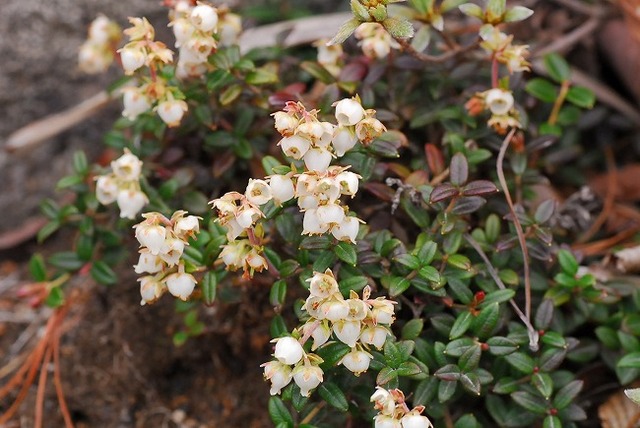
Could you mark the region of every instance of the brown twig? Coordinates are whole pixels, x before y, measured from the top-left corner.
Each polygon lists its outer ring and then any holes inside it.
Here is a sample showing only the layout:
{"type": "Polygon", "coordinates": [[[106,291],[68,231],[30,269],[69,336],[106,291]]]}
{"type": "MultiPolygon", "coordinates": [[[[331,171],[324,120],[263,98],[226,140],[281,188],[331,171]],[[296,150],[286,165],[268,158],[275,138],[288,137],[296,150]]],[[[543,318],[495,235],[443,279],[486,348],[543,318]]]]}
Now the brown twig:
{"type": "Polygon", "coordinates": [[[477,40],[470,44],[444,53],[436,56],[417,51],[406,39],[396,38],[395,39],[405,51],[417,59],[424,62],[441,63],[451,59],[458,55],[474,49],[478,46],[478,40],[477,40]]]}
{"type": "Polygon", "coordinates": [[[35,409],[35,415],[34,428],[42,428],[43,415],[44,405],[44,399],[48,374],[48,366],[52,358],[52,347],[47,347],[41,366],[37,389],[35,409]]]}

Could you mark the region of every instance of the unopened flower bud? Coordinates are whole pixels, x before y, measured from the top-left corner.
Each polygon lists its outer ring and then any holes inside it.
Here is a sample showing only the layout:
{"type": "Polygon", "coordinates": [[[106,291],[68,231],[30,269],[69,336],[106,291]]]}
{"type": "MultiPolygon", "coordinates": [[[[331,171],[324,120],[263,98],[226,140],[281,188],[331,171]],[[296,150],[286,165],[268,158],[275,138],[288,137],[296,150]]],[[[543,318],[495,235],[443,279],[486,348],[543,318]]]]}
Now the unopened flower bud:
{"type": "Polygon", "coordinates": [[[291,382],[292,378],[292,370],[290,366],[278,361],[270,361],[262,365],[264,368],[264,377],[271,382],[270,394],[275,395],[280,394],[281,390],[291,382]]]}
{"type": "Polygon", "coordinates": [[[137,181],[141,175],[142,161],[137,157],[128,151],[127,151],[122,156],[111,163],[112,170],[116,177],[124,181],[137,181]]]}
{"type": "Polygon", "coordinates": [[[171,99],[166,101],[161,102],[157,107],[157,112],[161,119],[170,127],[174,127],[179,125],[185,113],[188,109],[186,102],[182,100],[171,99]]]}
{"type": "Polygon", "coordinates": [[[303,327],[302,330],[305,335],[310,335],[313,339],[313,344],[311,349],[312,351],[316,349],[326,343],[329,339],[331,335],[331,330],[326,322],[312,321],[307,322],[303,327]]]}
{"type": "Polygon", "coordinates": [[[300,388],[300,392],[303,397],[307,397],[310,395],[310,391],[319,385],[323,379],[323,372],[320,367],[309,364],[305,364],[296,367],[293,371],[293,380],[300,388]]]}
{"type": "Polygon", "coordinates": [[[285,364],[292,365],[297,364],[302,358],[304,354],[304,350],[298,340],[290,336],[285,336],[277,339],[275,347],[274,356],[276,359],[285,364]]]}
{"type": "Polygon", "coordinates": [[[117,183],[115,179],[112,175],[105,175],[97,177],[96,188],[96,197],[101,204],[106,205],[110,204],[116,201],[119,189],[117,183]]]}
{"type": "Polygon", "coordinates": [[[339,157],[343,157],[345,153],[353,148],[356,144],[358,140],[354,130],[347,127],[341,126],[336,128],[334,134],[332,144],[336,154],[339,157]]]}
{"type": "Polygon", "coordinates": [[[271,189],[269,185],[266,181],[258,179],[250,179],[245,191],[245,195],[249,201],[254,204],[259,206],[264,204],[271,200],[272,196],[271,189]]]}
{"type": "Polygon", "coordinates": [[[119,190],[117,197],[117,204],[120,210],[120,217],[123,218],[135,219],[136,216],[148,202],[147,196],[142,192],[138,190],[119,190]]]}
{"type": "Polygon", "coordinates": [[[278,143],[281,147],[282,150],[285,155],[294,159],[297,160],[301,159],[307,152],[311,146],[311,141],[298,135],[294,135],[289,137],[285,137],[278,143]]]}
{"type": "Polygon", "coordinates": [[[335,116],[340,126],[354,126],[363,119],[365,115],[365,111],[360,102],[357,101],[351,98],[345,98],[335,104],[335,116]]]}
{"type": "Polygon", "coordinates": [[[507,114],[513,107],[514,103],[514,99],[512,93],[508,91],[499,88],[495,88],[487,91],[485,95],[485,102],[492,114],[501,116],[507,114]]]}
{"type": "Polygon", "coordinates": [[[337,240],[350,242],[355,243],[359,231],[360,221],[355,217],[345,216],[343,220],[339,223],[335,225],[331,228],[331,233],[337,240]]]}
{"type": "Polygon", "coordinates": [[[197,282],[191,274],[183,273],[177,273],[169,275],[166,279],[167,287],[170,293],[174,296],[179,298],[184,301],[186,301],[193,291],[197,282]]]}
{"type": "Polygon", "coordinates": [[[372,357],[369,353],[362,351],[357,350],[354,348],[351,352],[345,355],[342,359],[339,364],[344,365],[348,370],[352,372],[357,376],[364,372],[368,370],[370,362],[372,357]]]}
{"type": "Polygon", "coordinates": [[[198,29],[204,32],[209,32],[215,30],[218,22],[218,15],[216,9],[207,5],[201,4],[193,8],[190,16],[193,23],[198,29]]]}

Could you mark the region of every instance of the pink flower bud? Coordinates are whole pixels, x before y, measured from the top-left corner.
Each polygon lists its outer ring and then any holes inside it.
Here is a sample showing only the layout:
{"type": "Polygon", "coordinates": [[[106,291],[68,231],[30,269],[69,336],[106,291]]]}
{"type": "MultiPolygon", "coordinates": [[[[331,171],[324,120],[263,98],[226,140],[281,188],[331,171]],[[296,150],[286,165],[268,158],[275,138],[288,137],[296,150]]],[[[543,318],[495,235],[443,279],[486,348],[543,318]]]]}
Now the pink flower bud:
{"type": "Polygon", "coordinates": [[[292,365],[297,364],[302,358],[304,354],[304,350],[298,340],[290,336],[284,336],[276,340],[274,355],[276,359],[285,364],[292,365]]]}

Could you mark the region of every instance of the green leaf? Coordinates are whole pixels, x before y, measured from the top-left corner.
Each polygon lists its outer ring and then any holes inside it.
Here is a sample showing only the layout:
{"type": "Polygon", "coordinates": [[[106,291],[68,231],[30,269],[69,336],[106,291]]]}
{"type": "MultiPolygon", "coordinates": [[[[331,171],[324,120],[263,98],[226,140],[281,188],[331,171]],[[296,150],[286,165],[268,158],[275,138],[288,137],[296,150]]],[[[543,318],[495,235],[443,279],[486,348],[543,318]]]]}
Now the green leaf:
{"type": "Polygon", "coordinates": [[[430,404],[436,394],[439,382],[437,378],[433,376],[419,382],[414,391],[413,404],[416,405],[426,405],[430,404]]]}
{"type": "Polygon", "coordinates": [[[339,281],[339,289],[343,295],[348,295],[351,290],[358,292],[364,288],[369,282],[367,277],[363,276],[356,276],[349,278],[339,281]]]}
{"type": "Polygon", "coordinates": [[[463,372],[469,372],[477,369],[481,356],[481,348],[479,344],[469,347],[459,358],[458,365],[463,372]]]}
{"type": "Polygon", "coordinates": [[[28,266],[30,274],[34,280],[34,281],[39,282],[44,282],[47,278],[46,266],[43,258],[41,254],[37,253],[30,258],[28,266]]]}
{"type": "Polygon", "coordinates": [[[282,424],[286,424],[285,426],[293,428],[294,424],[292,415],[290,413],[285,404],[280,397],[273,396],[269,398],[268,407],[268,411],[271,419],[273,423],[277,425],[282,424]]]}
{"type": "Polygon", "coordinates": [[[271,70],[265,67],[261,67],[251,71],[247,73],[245,80],[248,84],[255,85],[260,85],[273,84],[278,83],[279,79],[277,74],[271,70]]]}
{"type": "Polygon", "coordinates": [[[576,86],[572,86],[568,91],[566,99],[573,104],[577,106],[582,108],[586,108],[590,109],[594,106],[596,99],[595,94],[589,89],[584,87],[576,86]]]}
{"type": "Polygon", "coordinates": [[[409,280],[407,278],[403,277],[396,276],[391,278],[389,285],[389,294],[392,298],[401,294],[411,285],[409,280]]]}
{"type": "Polygon", "coordinates": [[[323,360],[320,366],[324,371],[336,365],[344,356],[350,352],[350,348],[346,345],[340,342],[334,342],[326,345],[318,349],[316,352],[323,360]]]}
{"type": "Polygon", "coordinates": [[[309,61],[305,61],[300,64],[300,68],[312,75],[313,77],[326,84],[330,84],[335,82],[335,77],[326,69],[321,65],[316,62],[309,61]]]}
{"type": "Polygon", "coordinates": [[[49,259],[49,263],[54,266],[63,269],[72,271],[80,269],[84,264],[85,262],[79,258],[75,252],[67,251],[69,252],[59,252],[52,255],[49,259]]]}
{"type": "Polygon", "coordinates": [[[273,317],[270,326],[270,331],[271,337],[279,337],[288,334],[286,323],[281,315],[277,315],[273,317]]]}
{"type": "Polygon", "coordinates": [[[285,280],[279,280],[274,282],[270,290],[269,300],[271,305],[276,307],[280,306],[284,303],[286,296],[287,288],[287,284],[285,280]]]}
{"type": "Polygon", "coordinates": [[[535,368],[535,363],[533,359],[529,356],[523,353],[519,352],[515,352],[505,356],[506,361],[513,367],[517,370],[525,374],[532,374],[535,368]]]}
{"type": "Polygon", "coordinates": [[[472,373],[463,373],[459,380],[460,384],[466,389],[474,394],[479,396],[481,392],[481,387],[480,382],[478,377],[475,373],[471,372],[472,373]]]}
{"type": "MultiPolygon", "coordinates": [[[[328,44],[329,45],[341,44],[354,32],[359,25],[360,25],[361,21],[355,18],[353,18],[342,24],[342,25],[336,34],[328,44]]],[[[357,0],[352,0],[355,1],[357,4],[357,0]]]]}
{"type": "Polygon", "coordinates": [[[414,36],[414,29],[412,24],[408,21],[401,19],[391,17],[387,17],[382,23],[382,24],[392,37],[397,38],[406,39],[410,38],[414,36]]]}
{"type": "Polygon", "coordinates": [[[478,306],[479,308],[483,308],[494,304],[498,304],[506,302],[512,299],[515,295],[515,291],[511,289],[505,289],[503,290],[498,290],[492,291],[487,294],[484,299],[478,306]]]}
{"type": "Polygon", "coordinates": [[[403,265],[413,270],[418,269],[420,265],[420,260],[415,256],[411,254],[405,253],[406,254],[401,254],[395,257],[394,258],[393,260],[398,263],[403,265]]]}
{"type": "Polygon", "coordinates": [[[467,3],[459,6],[459,10],[464,14],[468,16],[474,17],[479,19],[483,19],[484,13],[481,7],[475,4],[471,3],[467,3]]]}
{"type": "Polygon", "coordinates": [[[494,355],[500,356],[508,355],[516,351],[519,347],[516,342],[508,338],[499,336],[495,336],[488,339],[487,342],[489,346],[489,352],[494,355]]]}
{"type": "Polygon", "coordinates": [[[56,187],[58,189],[62,189],[70,187],[75,186],[82,183],[84,181],[84,177],[80,175],[74,174],[75,175],[66,176],[62,178],[57,182],[56,187]]]}
{"type": "Polygon", "coordinates": [[[482,339],[489,337],[495,328],[498,322],[500,314],[500,309],[498,304],[494,303],[481,310],[478,316],[473,321],[471,327],[472,331],[474,331],[479,338],[482,339]]]}
{"type": "Polygon", "coordinates": [[[457,420],[454,425],[454,428],[482,428],[482,427],[473,414],[468,413],[464,415],[457,420]]]}
{"type": "Polygon", "coordinates": [[[452,340],[456,339],[463,335],[469,328],[474,318],[470,311],[465,311],[458,315],[452,327],[449,335],[449,339],[452,340]]]}
{"type": "Polygon", "coordinates": [[[623,356],[618,362],[617,366],[621,368],[640,368],[640,352],[633,352],[623,356]]]}
{"type": "Polygon", "coordinates": [[[518,391],[511,394],[510,395],[514,401],[527,410],[537,414],[543,414],[547,413],[548,407],[547,402],[542,398],[528,392],[524,391],[518,391]]]}
{"type": "Polygon", "coordinates": [[[226,106],[230,104],[234,101],[241,95],[242,91],[242,86],[239,84],[233,84],[227,88],[220,94],[219,99],[220,103],[224,106],[226,106]]]}
{"type": "Polygon", "coordinates": [[[538,391],[545,399],[549,399],[553,391],[553,382],[550,376],[546,373],[534,373],[532,377],[531,382],[538,391]]]}
{"type": "Polygon", "coordinates": [[[424,320],[421,318],[416,318],[409,321],[402,327],[401,336],[403,340],[413,340],[419,336],[423,328],[424,324],[424,320]]]}
{"type": "Polygon", "coordinates": [[[202,294],[205,304],[209,305],[213,304],[215,300],[217,289],[217,277],[214,271],[208,271],[204,276],[201,283],[202,294]]]}
{"type": "Polygon", "coordinates": [[[546,55],[543,59],[545,67],[552,79],[559,83],[561,83],[570,79],[570,74],[571,74],[569,65],[566,60],[556,53],[552,53],[546,55]]]}
{"type": "Polygon", "coordinates": [[[553,400],[553,405],[556,409],[561,410],[569,406],[574,400],[578,395],[582,389],[583,385],[583,380],[574,380],[563,387],[557,392],[553,400]]]}
{"type": "Polygon", "coordinates": [[[318,388],[318,392],[321,398],[325,400],[328,404],[344,412],[348,411],[349,405],[347,399],[345,395],[341,389],[335,384],[327,381],[320,384],[318,388]]]}
{"type": "Polygon", "coordinates": [[[547,416],[546,416],[543,422],[543,428],[562,428],[562,424],[560,418],[556,417],[558,416],[549,415],[547,416]]]}
{"type": "Polygon", "coordinates": [[[554,103],[558,95],[558,88],[551,83],[547,80],[542,78],[533,78],[527,82],[525,88],[526,92],[538,99],[544,102],[550,103],[554,103]]]}
{"type": "Polygon", "coordinates": [[[542,342],[548,345],[559,348],[564,348],[568,345],[565,339],[561,334],[554,331],[547,331],[541,338],[542,342]]]}
{"type": "Polygon", "coordinates": [[[95,261],[92,265],[90,271],[91,276],[98,282],[105,285],[110,285],[115,284],[118,280],[116,273],[112,269],[112,268],[102,261],[95,261]]]}
{"type": "Polygon", "coordinates": [[[427,265],[431,263],[436,253],[437,249],[437,244],[432,241],[426,241],[420,248],[416,254],[419,260],[423,265],[427,265]]]}
{"type": "Polygon", "coordinates": [[[384,355],[386,363],[392,368],[396,368],[400,366],[405,360],[402,353],[394,342],[387,340],[384,346],[384,355]]]}
{"type": "Polygon", "coordinates": [[[174,334],[172,338],[173,343],[175,347],[179,347],[184,345],[187,341],[189,337],[188,333],[184,331],[179,331],[174,334]]]}
{"type": "Polygon", "coordinates": [[[64,303],[65,299],[64,298],[64,294],[61,287],[53,287],[49,292],[48,296],[45,300],[45,304],[49,307],[54,308],[60,307],[64,303]]]}
{"type": "Polygon", "coordinates": [[[397,372],[398,376],[409,377],[418,375],[423,372],[419,365],[415,363],[410,361],[406,361],[399,365],[397,372]]]}
{"type": "Polygon", "coordinates": [[[451,381],[441,380],[438,386],[438,400],[441,404],[447,401],[455,394],[457,387],[458,381],[451,381]]]}
{"type": "Polygon", "coordinates": [[[418,275],[426,280],[434,283],[438,283],[438,284],[442,282],[442,278],[439,271],[435,267],[427,265],[422,267],[418,271],[418,275]]]}
{"type": "Polygon", "coordinates": [[[37,235],[37,239],[38,243],[42,243],[43,241],[54,233],[59,229],[61,225],[59,221],[54,220],[47,223],[38,231],[37,235]]]}
{"type": "Polygon", "coordinates": [[[616,333],[616,331],[612,328],[604,326],[600,326],[595,329],[595,334],[605,347],[612,349],[618,349],[620,346],[620,342],[616,333]]]}
{"type": "Polygon", "coordinates": [[[505,13],[503,21],[506,22],[516,22],[524,20],[531,16],[535,12],[528,8],[521,6],[514,6],[505,13]]]}
{"type": "Polygon", "coordinates": [[[451,341],[446,345],[444,353],[447,355],[455,357],[460,357],[468,349],[476,345],[475,341],[469,337],[462,337],[464,338],[456,339],[451,341]]]}
{"type": "Polygon", "coordinates": [[[346,242],[339,242],[334,248],[335,253],[338,258],[346,263],[350,265],[355,266],[357,262],[357,252],[355,247],[353,244],[346,242]]]}
{"type": "Polygon", "coordinates": [[[398,375],[396,369],[389,367],[385,367],[381,369],[376,378],[376,383],[379,385],[385,385],[397,379],[398,375]]]}
{"type": "Polygon", "coordinates": [[[558,252],[558,261],[564,273],[573,277],[577,274],[578,268],[579,267],[578,263],[573,255],[570,251],[563,249],[558,252]]]}
{"type": "Polygon", "coordinates": [[[73,165],[75,172],[81,175],[85,175],[88,171],[88,162],[85,153],[80,150],[73,153],[73,165]]]}

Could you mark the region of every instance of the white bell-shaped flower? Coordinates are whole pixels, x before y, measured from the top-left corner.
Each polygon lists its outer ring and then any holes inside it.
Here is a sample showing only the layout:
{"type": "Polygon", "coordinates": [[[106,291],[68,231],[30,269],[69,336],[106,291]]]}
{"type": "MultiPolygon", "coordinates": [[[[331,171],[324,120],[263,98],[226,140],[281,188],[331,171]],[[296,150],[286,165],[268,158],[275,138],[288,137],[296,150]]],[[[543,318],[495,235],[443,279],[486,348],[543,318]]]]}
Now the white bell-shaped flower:
{"type": "Polygon", "coordinates": [[[281,148],[284,154],[289,157],[296,160],[302,159],[303,156],[307,153],[311,146],[311,142],[310,140],[299,135],[294,135],[282,138],[278,144],[281,148]]]}
{"type": "Polygon", "coordinates": [[[378,349],[382,349],[386,340],[388,335],[388,331],[385,327],[379,326],[366,326],[362,331],[359,339],[361,343],[371,345],[378,349]]]}
{"type": "Polygon", "coordinates": [[[355,243],[359,230],[360,222],[357,217],[344,216],[346,217],[338,224],[334,225],[331,229],[331,233],[337,240],[344,241],[355,243]]]}
{"type": "Polygon", "coordinates": [[[174,296],[186,301],[193,291],[197,282],[191,274],[178,272],[170,275],[166,277],[166,284],[169,292],[174,296]]]}
{"type": "Polygon", "coordinates": [[[265,180],[257,179],[250,179],[247,186],[245,191],[245,195],[250,202],[254,204],[259,206],[264,204],[272,199],[272,193],[271,189],[269,185],[265,180]]]}
{"type": "Polygon", "coordinates": [[[251,248],[248,240],[244,239],[242,240],[230,240],[228,244],[223,246],[219,258],[222,259],[226,266],[234,270],[243,266],[246,255],[248,254],[251,248]]]}
{"type": "Polygon", "coordinates": [[[339,101],[335,104],[335,116],[340,126],[353,126],[365,118],[365,111],[360,102],[357,101],[351,98],[347,98],[339,101]]]}
{"type": "Polygon", "coordinates": [[[145,64],[146,60],[146,53],[141,49],[136,47],[128,48],[126,47],[119,50],[121,62],[126,75],[132,75],[136,70],[140,68],[145,64]]]}
{"type": "Polygon", "coordinates": [[[494,88],[485,92],[485,102],[488,108],[492,114],[501,116],[503,115],[507,115],[513,107],[514,103],[514,98],[511,92],[503,89],[498,88],[494,88]]]}
{"type": "Polygon", "coordinates": [[[313,142],[314,147],[319,139],[320,140],[325,132],[325,127],[321,122],[314,120],[310,121],[306,121],[299,124],[296,129],[296,134],[313,142]]]}
{"type": "Polygon", "coordinates": [[[252,226],[256,221],[262,217],[262,212],[258,209],[254,207],[245,205],[236,215],[236,220],[241,227],[246,229],[252,226]]]}
{"type": "Polygon", "coordinates": [[[180,48],[180,54],[190,59],[186,62],[201,63],[205,63],[212,52],[216,49],[217,45],[216,41],[213,37],[198,35],[194,35],[180,48]],[[188,57],[186,56],[188,52],[188,57]]]}
{"type": "Polygon", "coordinates": [[[315,186],[314,193],[317,197],[318,201],[324,203],[335,203],[340,196],[341,193],[339,183],[335,177],[326,177],[319,180],[315,186]]]}
{"type": "Polygon", "coordinates": [[[314,195],[316,191],[316,187],[318,183],[317,175],[313,174],[306,173],[302,173],[298,175],[296,185],[296,197],[314,195]]]}
{"type": "Polygon", "coordinates": [[[393,323],[394,319],[394,302],[386,299],[378,298],[369,302],[372,306],[371,310],[373,318],[376,324],[382,324],[389,325],[393,323]]]}
{"type": "Polygon", "coordinates": [[[172,266],[177,265],[184,251],[185,244],[183,240],[173,238],[166,239],[163,247],[159,255],[159,256],[167,265],[172,266]]]}
{"type": "Polygon", "coordinates": [[[137,181],[140,176],[143,162],[139,160],[140,159],[128,151],[119,158],[111,162],[111,165],[114,175],[121,180],[126,181],[137,181]]]}
{"type": "Polygon", "coordinates": [[[167,231],[165,227],[160,225],[151,225],[143,223],[136,225],[135,237],[141,245],[147,248],[152,255],[157,255],[162,251],[167,234],[167,231]]]}
{"type": "Polygon", "coordinates": [[[334,333],[339,340],[344,343],[350,347],[354,347],[359,339],[362,325],[360,321],[356,320],[347,320],[343,319],[336,321],[333,325],[333,329],[334,333]]]}
{"type": "Polygon", "coordinates": [[[193,34],[195,30],[194,25],[187,19],[181,18],[173,21],[170,25],[171,26],[176,40],[175,47],[179,47],[186,43],[190,39],[193,34]]]}
{"type": "Polygon", "coordinates": [[[375,391],[370,398],[370,401],[375,403],[375,409],[384,415],[393,415],[396,407],[396,403],[392,394],[384,388],[377,386],[375,391]]]}
{"type": "Polygon", "coordinates": [[[263,270],[268,268],[267,260],[253,247],[247,255],[245,260],[247,265],[252,269],[259,272],[263,270]]]}
{"type": "Polygon", "coordinates": [[[293,198],[295,194],[295,190],[293,182],[291,178],[285,175],[272,175],[269,179],[269,184],[271,189],[271,193],[275,204],[278,206],[282,205],[282,203],[288,201],[293,198]]]}
{"type": "Polygon", "coordinates": [[[89,27],[88,34],[89,39],[98,44],[104,44],[108,43],[110,36],[111,32],[109,30],[112,25],[111,21],[105,15],[100,15],[92,21],[89,27]]]}
{"type": "Polygon", "coordinates": [[[338,61],[343,54],[342,45],[338,44],[327,46],[326,43],[327,39],[325,39],[320,43],[315,44],[317,47],[317,59],[318,63],[326,66],[327,65],[337,64],[338,61]]]}
{"type": "Polygon", "coordinates": [[[323,172],[327,170],[330,164],[332,159],[332,155],[327,149],[323,148],[311,148],[304,154],[303,158],[305,165],[308,170],[313,171],[323,172]]]}
{"type": "Polygon", "coordinates": [[[357,193],[359,186],[360,176],[350,171],[344,171],[336,176],[336,180],[339,184],[341,191],[343,195],[353,196],[357,193]]]}
{"type": "Polygon", "coordinates": [[[141,305],[154,302],[164,293],[166,289],[166,285],[162,282],[157,280],[154,276],[144,276],[137,280],[140,282],[141,305]]]}
{"type": "Polygon", "coordinates": [[[112,54],[101,46],[88,41],[82,44],[78,52],[78,60],[79,68],[84,72],[90,74],[97,74],[106,71],[113,59],[112,54]]]}
{"type": "Polygon", "coordinates": [[[271,382],[270,394],[275,395],[280,394],[281,390],[291,382],[292,378],[292,370],[290,366],[278,361],[270,361],[262,365],[264,368],[264,377],[271,382]]]}
{"type": "Polygon", "coordinates": [[[325,298],[311,295],[306,299],[303,309],[307,311],[311,317],[320,320],[325,320],[325,312],[323,312],[322,307],[323,303],[325,302],[325,298]]]}
{"type": "Polygon", "coordinates": [[[316,147],[327,148],[332,144],[333,137],[335,126],[329,122],[319,122],[323,129],[323,131],[320,137],[314,141],[316,147]]]}
{"type": "Polygon", "coordinates": [[[310,391],[318,386],[323,380],[323,372],[320,367],[305,363],[306,364],[297,366],[293,371],[293,380],[300,388],[300,392],[302,396],[307,397],[310,395],[310,391]]]}
{"type": "Polygon", "coordinates": [[[118,191],[117,200],[117,204],[120,210],[120,217],[123,218],[135,219],[137,214],[139,213],[148,202],[147,196],[139,190],[132,189],[128,190],[127,189],[118,191]]]}
{"type": "Polygon", "coordinates": [[[162,102],[158,104],[157,108],[157,112],[161,119],[170,127],[174,127],[179,125],[185,113],[188,109],[187,105],[185,101],[181,100],[170,99],[162,102]]]}
{"type": "Polygon", "coordinates": [[[122,115],[133,122],[139,115],[151,110],[152,105],[149,99],[139,88],[131,87],[127,87],[122,90],[123,94],[123,108],[122,115]]]}
{"type": "Polygon", "coordinates": [[[112,175],[106,175],[97,177],[96,186],[96,197],[99,202],[104,205],[110,204],[116,201],[119,189],[117,182],[112,175]]]}
{"type": "Polygon", "coordinates": [[[349,313],[346,319],[349,320],[354,320],[361,321],[366,318],[368,312],[368,307],[366,303],[362,300],[358,298],[351,298],[346,300],[346,302],[349,307],[349,313]]]}
{"type": "Polygon", "coordinates": [[[333,295],[339,291],[338,283],[332,273],[328,268],[324,273],[319,272],[315,272],[313,276],[309,279],[310,285],[309,291],[311,295],[316,297],[327,298],[333,295]]]}
{"type": "Polygon", "coordinates": [[[316,211],[318,219],[322,225],[327,225],[330,227],[334,225],[340,224],[345,218],[344,208],[340,205],[333,203],[335,204],[328,204],[319,206],[316,211]]]}
{"type": "Polygon", "coordinates": [[[297,128],[299,121],[296,117],[286,112],[282,111],[278,111],[273,114],[275,125],[274,123],[275,128],[281,135],[286,136],[292,136],[297,128]]]}
{"type": "Polygon", "coordinates": [[[343,357],[339,364],[341,364],[357,376],[364,372],[368,370],[372,355],[362,350],[358,350],[354,349],[343,357]]]}
{"type": "Polygon", "coordinates": [[[331,329],[326,321],[318,323],[317,321],[312,320],[303,325],[302,329],[304,336],[308,335],[313,338],[313,344],[311,349],[312,351],[316,349],[326,343],[329,339],[331,335],[331,329]]]}
{"type": "Polygon", "coordinates": [[[336,156],[341,157],[348,151],[352,149],[357,143],[358,139],[355,133],[355,129],[351,127],[340,126],[335,129],[332,143],[336,156]]]}
{"type": "Polygon", "coordinates": [[[224,225],[227,229],[226,235],[228,242],[234,241],[234,240],[245,232],[245,228],[241,226],[235,218],[231,218],[231,219],[224,223],[224,225]]]}
{"type": "Polygon", "coordinates": [[[209,32],[215,30],[218,23],[218,15],[216,9],[210,6],[203,4],[199,4],[198,6],[194,7],[190,15],[191,21],[198,29],[204,32],[209,32]]]}
{"type": "Polygon", "coordinates": [[[431,421],[425,416],[420,414],[416,411],[411,411],[403,416],[401,419],[402,428],[433,428],[431,421]]]}
{"type": "Polygon", "coordinates": [[[299,341],[290,336],[285,336],[277,339],[274,352],[274,357],[281,362],[285,364],[292,365],[296,364],[304,357],[304,351],[299,341]]]}
{"type": "Polygon", "coordinates": [[[300,196],[298,199],[298,205],[301,211],[311,210],[315,210],[319,205],[317,196],[308,195],[310,196],[300,196]]]}
{"type": "Polygon", "coordinates": [[[148,250],[143,249],[140,252],[138,264],[134,265],[135,273],[140,274],[144,273],[148,273],[152,274],[160,272],[162,270],[163,266],[162,260],[159,256],[151,254],[148,250]]]}
{"type": "Polygon", "coordinates": [[[320,309],[324,315],[324,319],[325,318],[334,323],[338,321],[344,320],[348,315],[349,311],[349,307],[345,301],[341,299],[331,299],[321,304],[320,309]]]}
{"type": "Polygon", "coordinates": [[[378,119],[371,117],[364,119],[357,124],[355,130],[357,138],[364,144],[368,144],[380,136],[384,132],[386,131],[386,127],[378,119]]]}
{"type": "Polygon", "coordinates": [[[361,40],[361,47],[363,52],[367,57],[375,59],[383,59],[387,57],[391,51],[391,45],[390,40],[383,37],[369,37],[361,40]]]}
{"type": "Polygon", "coordinates": [[[183,217],[179,218],[175,223],[173,228],[174,232],[178,237],[183,238],[199,233],[199,220],[197,216],[190,215],[183,217]]]}
{"type": "Polygon", "coordinates": [[[317,209],[307,209],[304,214],[303,221],[303,229],[302,234],[307,234],[312,235],[325,233],[329,228],[329,224],[321,222],[317,214],[317,209]]]}
{"type": "Polygon", "coordinates": [[[219,43],[223,46],[229,46],[237,44],[239,36],[242,30],[242,20],[239,15],[231,13],[225,13],[221,20],[219,21],[218,26],[219,43]]]}
{"type": "Polygon", "coordinates": [[[383,414],[380,414],[374,417],[374,428],[402,428],[400,421],[396,419],[392,416],[383,414]]]}

